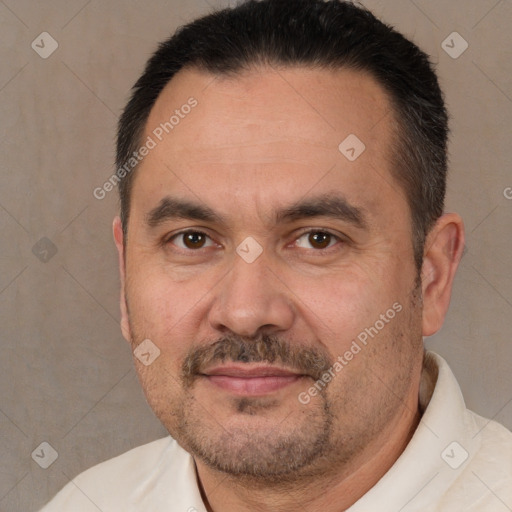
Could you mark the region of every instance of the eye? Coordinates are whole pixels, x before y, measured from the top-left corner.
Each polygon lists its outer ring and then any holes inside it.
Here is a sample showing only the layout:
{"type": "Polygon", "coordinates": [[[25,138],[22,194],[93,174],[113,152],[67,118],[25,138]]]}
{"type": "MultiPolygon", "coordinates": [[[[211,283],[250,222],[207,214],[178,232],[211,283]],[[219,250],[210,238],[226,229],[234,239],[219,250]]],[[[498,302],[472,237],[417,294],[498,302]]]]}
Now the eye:
{"type": "Polygon", "coordinates": [[[296,240],[296,245],[307,249],[311,248],[320,250],[325,249],[331,247],[338,241],[340,241],[340,238],[326,231],[318,230],[312,230],[304,233],[296,240]]]}
{"type": "Polygon", "coordinates": [[[172,236],[168,241],[168,243],[172,243],[178,247],[182,249],[194,250],[195,249],[202,249],[202,248],[215,245],[208,235],[203,232],[199,231],[191,230],[183,231],[172,236]]]}

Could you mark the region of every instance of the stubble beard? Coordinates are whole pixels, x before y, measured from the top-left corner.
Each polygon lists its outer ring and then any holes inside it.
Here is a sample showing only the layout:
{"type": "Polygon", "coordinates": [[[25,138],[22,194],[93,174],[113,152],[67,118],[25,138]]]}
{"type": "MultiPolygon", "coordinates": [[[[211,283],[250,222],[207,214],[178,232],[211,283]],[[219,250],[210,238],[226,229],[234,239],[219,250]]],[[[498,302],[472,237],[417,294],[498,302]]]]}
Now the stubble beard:
{"type": "Polygon", "coordinates": [[[256,340],[246,340],[237,336],[226,337],[209,346],[192,351],[185,360],[182,369],[182,379],[185,397],[179,405],[174,428],[171,433],[183,447],[210,468],[241,480],[266,486],[277,486],[296,481],[300,473],[314,474],[316,464],[332,450],[334,418],[327,399],[323,393],[315,404],[303,405],[298,402],[298,394],[292,393],[285,399],[294,401],[291,414],[280,411],[284,398],[266,397],[231,397],[226,405],[229,415],[228,419],[215,416],[205,403],[201,403],[194,395],[200,370],[212,362],[229,361],[278,363],[311,376],[303,378],[304,386],[309,386],[333,364],[326,352],[286,344],[276,337],[264,335],[256,340]],[[301,407],[300,414],[296,413],[295,407],[301,407]]]}
{"type": "MultiPolygon", "coordinates": [[[[215,411],[209,411],[208,404],[200,402],[194,395],[196,379],[190,377],[194,373],[194,357],[186,358],[182,368],[180,398],[176,397],[170,402],[165,393],[155,399],[149,388],[176,387],[176,381],[164,383],[140,378],[151,406],[171,435],[186,450],[211,469],[258,487],[284,487],[347,468],[354,459],[385,427],[394,417],[398,411],[397,396],[405,393],[410,376],[407,372],[407,358],[397,365],[398,371],[371,410],[364,406],[360,408],[356,397],[364,398],[363,389],[370,384],[371,376],[363,376],[361,380],[347,378],[342,393],[336,396],[329,392],[329,385],[319,394],[316,401],[306,405],[300,404],[294,393],[291,398],[301,409],[292,411],[288,418],[277,413],[279,402],[266,397],[233,397],[230,401],[230,414],[237,414],[235,421],[223,424],[222,418],[215,418],[215,411]],[[275,412],[276,424],[269,425],[268,419],[275,412]],[[262,429],[261,417],[265,420],[262,429]]],[[[195,361],[199,366],[210,358],[218,360],[283,362],[293,368],[309,364],[317,365],[312,375],[321,375],[334,362],[322,354],[302,349],[304,357],[300,364],[290,351],[291,347],[282,343],[278,338],[269,337],[248,343],[241,338],[233,337],[228,340],[224,338],[209,346],[196,349],[195,356],[202,350],[210,350],[208,357],[200,354],[195,361]],[[215,346],[221,347],[221,353],[214,351],[215,346]]],[[[393,325],[389,334],[399,344],[411,342],[408,337],[416,331],[412,324],[417,297],[413,293],[407,320],[393,325]]],[[[373,352],[374,348],[369,346],[364,349],[373,352]]],[[[397,357],[403,356],[397,348],[397,357]]],[[[306,386],[314,383],[314,378],[306,386]]]]}
{"type": "Polygon", "coordinates": [[[204,421],[206,411],[200,407],[194,407],[193,400],[187,400],[178,417],[178,423],[171,433],[188,452],[212,469],[244,481],[269,486],[277,486],[298,481],[301,474],[310,477],[320,472],[316,467],[320,461],[328,455],[332,448],[333,430],[333,417],[326,400],[322,400],[322,404],[303,416],[303,420],[294,424],[278,418],[271,428],[262,428],[256,420],[253,425],[250,417],[258,416],[260,410],[264,410],[268,406],[253,398],[233,399],[234,410],[245,410],[246,421],[241,424],[224,427],[214,419],[211,424],[204,421]]]}

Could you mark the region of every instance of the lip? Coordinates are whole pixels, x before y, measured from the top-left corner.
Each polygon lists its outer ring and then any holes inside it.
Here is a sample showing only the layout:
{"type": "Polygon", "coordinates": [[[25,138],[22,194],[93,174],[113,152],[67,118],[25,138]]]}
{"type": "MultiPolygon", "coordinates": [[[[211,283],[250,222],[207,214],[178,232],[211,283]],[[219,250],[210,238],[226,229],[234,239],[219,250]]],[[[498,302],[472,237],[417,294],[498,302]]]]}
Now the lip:
{"type": "Polygon", "coordinates": [[[216,367],[208,370],[202,374],[210,383],[224,390],[238,395],[249,396],[260,396],[280,390],[296,382],[305,376],[279,367],[267,366],[246,366],[230,365],[226,366],[216,367]]]}

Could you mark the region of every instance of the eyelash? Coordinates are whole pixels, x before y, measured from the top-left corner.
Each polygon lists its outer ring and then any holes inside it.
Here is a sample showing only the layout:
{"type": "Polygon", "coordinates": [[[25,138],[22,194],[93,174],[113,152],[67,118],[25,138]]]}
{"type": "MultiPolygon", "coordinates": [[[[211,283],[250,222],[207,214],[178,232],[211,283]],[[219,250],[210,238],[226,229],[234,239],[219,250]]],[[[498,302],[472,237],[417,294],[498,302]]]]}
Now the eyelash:
{"type": "MultiPolygon", "coordinates": [[[[295,242],[305,235],[313,233],[318,233],[327,234],[334,238],[338,242],[342,242],[347,243],[347,240],[340,236],[333,233],[330,230],[317,228],[315,229],[307,229],[299,233],[299,235],[295,238],[295,242]]],[[[211,240],[212,240],[210,236],[206,233],[198,229],[188,229],[179,232],[164,240],[164,246],[172,242],[172,241],[180,236],[183,236],[190,233],[197,234],[204,236],[211,240]]],[[[305,249],[318,253],[327,253],[332,249],[338,244],[335,244],[323,249],[317,249],[313,248],[309,249],[305,249]]],[[[197,249],[191,249],[178,247],[178,250],[186,252],[200,252],[204,247],[197,249]]]]}

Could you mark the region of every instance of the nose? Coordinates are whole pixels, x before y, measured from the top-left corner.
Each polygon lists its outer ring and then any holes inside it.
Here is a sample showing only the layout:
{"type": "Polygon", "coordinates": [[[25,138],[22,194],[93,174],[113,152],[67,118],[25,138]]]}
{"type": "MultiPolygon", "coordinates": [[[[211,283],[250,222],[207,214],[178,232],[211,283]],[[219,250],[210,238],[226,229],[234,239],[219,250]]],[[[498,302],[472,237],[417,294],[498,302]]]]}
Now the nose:
{"type": "Polygon", "coordinates": [[[277,268],[270,268],[268,259],[263,254],[255,261],[249,264],[237,255],[231,270],[216,288],[217,292],[209,312],[209,322],[211,327],[221,333],[228,331],[246,337],[255,337],[262,331],[269,334],[290,329],[293,325],[295,314],[291,299],[292,294],[279,276],[277,268]]]}

